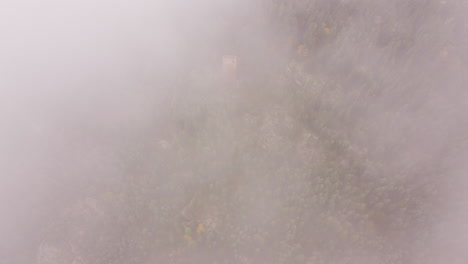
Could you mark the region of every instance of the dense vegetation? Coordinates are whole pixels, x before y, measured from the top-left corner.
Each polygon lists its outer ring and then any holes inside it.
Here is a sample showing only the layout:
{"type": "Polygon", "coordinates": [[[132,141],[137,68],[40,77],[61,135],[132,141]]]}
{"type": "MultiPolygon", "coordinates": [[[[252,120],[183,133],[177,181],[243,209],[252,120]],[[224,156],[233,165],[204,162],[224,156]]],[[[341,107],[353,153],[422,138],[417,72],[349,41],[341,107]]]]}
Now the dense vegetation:
{"type": "MultiPolygon", "coordinates": [[[[42,229],[38,257],[39,263],[278,263],[444,263],[463,263],[463,252],[453,248],[434,254],[440,235],[437,222],[456,223],[457,214],[447,217],[445,199],[458,196],[456,167],[467,152],[467,127],[462,110],[467,98],[462,88],[466,80],[467,56],[466,20],[461,10],[467,10],[466,1],[405,0],[397,1],[335,0],[257,1],[262,15],[246,12],[233,19],[232,27],[223,27],[216,33],[210,33],[199,24],[201,35],[186,38],[210,39],[215,47],[215,53],[198,46],[194,61],[207,63],[183,65],[177,78],[149,80],[149,84],[169,90],[165,108],[138,129],[116,132],[82,158],[92,167],[105,166],[109,156],[118,161],[113,177],[97,178],[80,185],[84,188],[55,209],[42,229]],[[239,82],[224,84],[218,71],[220,53],[237,53],[241,60],[239,82]]],[[[190,25],[180,27],[182,32],[190,32],[190,25]]]]}

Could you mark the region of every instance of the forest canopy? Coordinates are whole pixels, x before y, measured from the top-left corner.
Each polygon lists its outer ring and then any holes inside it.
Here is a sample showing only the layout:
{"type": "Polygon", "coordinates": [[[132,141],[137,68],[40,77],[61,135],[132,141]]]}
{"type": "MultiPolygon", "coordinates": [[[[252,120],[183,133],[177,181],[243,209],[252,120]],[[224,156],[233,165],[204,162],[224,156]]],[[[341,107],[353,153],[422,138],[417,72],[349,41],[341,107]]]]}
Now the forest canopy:
{"type": "MultiPolygon", "coordinates": [[[[19,57],[4,55],[11,67],[0,67],[11,76],[30,75],[23,79],[4,79],[11,99],[4,104],[10,109],[1,140],[9,143],[0,154],[5,163],[6,182],[31,182],[4,192],[6,197],[19,200],[17,207],[4,212],[14,220],[1,222],[8,236],[19,238],[0,243],[0,263],[79,264],[204,263],[280,263],[315,264],[338,263],[395,263],[409,264],[464,263],[468,257],[464,246],[468,241],[466,179],[468,151],[467,93],[468,47],[467,0],[343,0],[166,1],[100,2],[71,6],[53,9],[56,3],[41,7],[53,16],[34,15],[46,32],[19,57]],[[226,54],[238,58],[236,80],[224,81],[222,75],[222,59],[226,54]],[[21,67],[23,60],[36,63],[21,67]],[[22,231],[9,227],[20,224],[22,231]]],[[[5,47],[15,51],[22,38],[12,33],[5,47]]],[[[22,21],[20,4],[8,19],[22,21]]],[[[28,35],[33,33],[16,29],[10,31],[28,35]]]]}

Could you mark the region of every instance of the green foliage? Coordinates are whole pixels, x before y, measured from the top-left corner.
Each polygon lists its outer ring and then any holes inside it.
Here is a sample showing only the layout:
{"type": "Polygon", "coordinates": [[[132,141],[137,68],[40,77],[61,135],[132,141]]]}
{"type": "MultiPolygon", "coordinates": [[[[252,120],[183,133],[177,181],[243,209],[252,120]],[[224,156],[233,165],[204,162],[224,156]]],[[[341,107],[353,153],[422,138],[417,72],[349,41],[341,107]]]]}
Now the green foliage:
{"type": "Polygon", "coordinates": [[[126,178],[105,197],[98,196],[98,203],[105,203],[107,217],[96,225],[104,227],[93,229],[91,239],[80,248],[92,263],[198,263],[202,260],[214,263],[351,263],[370,261],[374,263],[417,263],[412,247],[414,240],[424,237],[428,229],[433,196],[437,189],[435,180],[444,169],[427,173],[414,164],[388,158],[394,153],[407,151],[404,141],[412,139],[399,130],[383,131],[392,128],[381,121],[405,124],[398,118],[408,113],[415,96],[425,93],[421,89],[427,71],[408,70],[415,65],[425,61],[427,56],[437,57],[444,44],[448,29],[437,1],[409,1],[381,6],[382,1],[311,1],[274,1],[268,3],[272,24],[286,38],[300,39],[310,52],[305,58],[292,54],[282,73],[273,72],[260,80],[247,74],[236,90],[223,91],[214,74],[204,70],[187,77],[187,88],[194,96],[179,95],[167,118],[159,121],[152,134],[139,135],[122,154],[126,178]],[[298,37],[295,28],[298,10],[306,10],[306,30],[298,37]],[[392,11],[405,10],[401,15],[394,14],[386,16],[388,5],[392,11]],[[430,47],[422,46],[428,39],[434,44],[430,47]],[[402,106],[394,109],[385,104],[402,106]]]}

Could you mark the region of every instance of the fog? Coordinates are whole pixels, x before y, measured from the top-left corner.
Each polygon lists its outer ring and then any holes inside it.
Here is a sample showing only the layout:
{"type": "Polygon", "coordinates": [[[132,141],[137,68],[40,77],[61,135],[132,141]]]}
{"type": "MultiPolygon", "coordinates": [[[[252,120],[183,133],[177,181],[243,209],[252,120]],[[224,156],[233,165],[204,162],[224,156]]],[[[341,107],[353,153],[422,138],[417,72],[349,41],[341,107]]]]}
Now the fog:
{"type": "Polygon", "coordinates": [[[54,264],[123,263],[415,263],[466,263],[468,238],[468,89],[468,2],[464,0],[376,0],[197,0],[189,1],[71,0],[65,1],[1,0],[0,13],[0,264],[21,263],[54,264]],[[225,77],[222,57],[233,54],[239,60],[234,78],[225,77]]]}

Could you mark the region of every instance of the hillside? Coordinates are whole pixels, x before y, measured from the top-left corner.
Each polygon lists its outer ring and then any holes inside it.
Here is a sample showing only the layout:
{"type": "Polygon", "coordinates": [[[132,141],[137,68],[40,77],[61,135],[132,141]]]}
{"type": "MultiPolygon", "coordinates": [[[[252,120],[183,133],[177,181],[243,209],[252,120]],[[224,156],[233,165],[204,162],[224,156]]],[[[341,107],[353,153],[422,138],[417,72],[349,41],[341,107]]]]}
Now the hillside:
{"type": "MultiPolygon", "coordinates": [[[[20,223],[19,239],[5,243],[7,251],[0,251],[0,263],[74,264],[231,263],[284,263],[293,264],[370,263],[409,264],[464,263],[468,257],[463,245],[468,241],[466,179],[468,151],[467,93],[468,53],[467,0],[401,0],[394,1],[340,0],[295,0],[218,1],[200,0],[191,2],[153,3],[144,1],[95,15],[106,22],[90,21],[90,37],[78,44],[62,43],[68,49],[56,51],[74,58],[53,70],[38,69],[38,82],[48,88],[23,105],[29,111],[22,118],[12,115],[8,124],[9,158],[23,163],[7,162],[6,172],[32,180],[34,187],[18,187],[22,191],[8,197],[27,197],[11,215],[31,219],[20,223]],[[222,55],[236,55],[239,60],[237,81],[222,81],[222,55]],[[80,50],[90,58],[72,54],[80,50]]],[[[26,113],[12,102],[11,113],[26,113]]],[[[5,221],[7,228],[16,221],[5,221]]]]}

